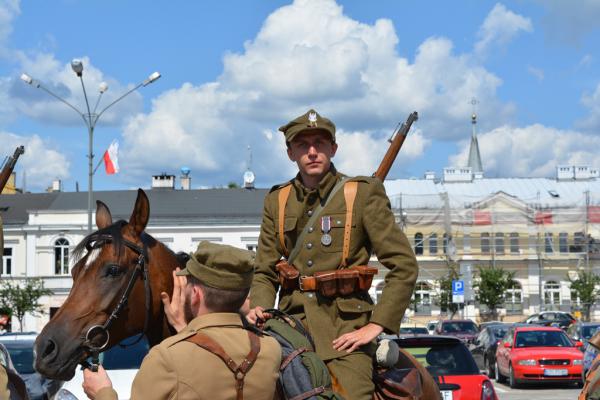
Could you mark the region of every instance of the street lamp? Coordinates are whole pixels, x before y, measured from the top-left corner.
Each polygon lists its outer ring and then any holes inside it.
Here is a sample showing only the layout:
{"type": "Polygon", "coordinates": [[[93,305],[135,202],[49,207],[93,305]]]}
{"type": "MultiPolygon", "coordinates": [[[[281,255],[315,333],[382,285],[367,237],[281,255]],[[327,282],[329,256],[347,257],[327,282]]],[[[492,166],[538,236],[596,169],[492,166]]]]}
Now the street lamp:
{"type": "Polygon", "coordinates": [[[99,94],[93,110],[91,112],[83,77],[83,64],[81,60],[77,59],[71,60],[71,67],[80,80],[85,100],[87,112],[83,112],[47,88],[39,81],[24,73],[19,78],[26,83],[42,90],[63,103],[79,114],[83,119],[88,129],[89,144],[88,149],[88,210],[88,233],[92,232],[92,206],[93,176],[94,172],[93,165],[93,135],[96,124],[103,113],[108,109],[131,93],[142,87],[149,85],[161,77],[160,72],[154,72],[146,79],[125,93],[109,104],[97,113],[96,111],[102,96],[109,88],[105,81],[99,84],[99,94]]]}

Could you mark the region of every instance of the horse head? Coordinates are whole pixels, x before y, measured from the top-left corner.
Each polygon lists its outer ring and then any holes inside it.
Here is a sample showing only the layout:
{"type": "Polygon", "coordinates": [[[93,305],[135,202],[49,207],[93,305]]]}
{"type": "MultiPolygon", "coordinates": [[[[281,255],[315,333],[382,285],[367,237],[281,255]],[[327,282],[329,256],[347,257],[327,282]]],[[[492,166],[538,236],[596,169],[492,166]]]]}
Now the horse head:
{"type": "Polygon", "coordinates": [[[103,202],[97,201],[96,222],[98,230],[90,234],[77,245],[73,253],[77,261],[72,270],[73,285],[66,300],[38,337],[35,344],[36,354],[35,367],[38,372],[50,378],[68,380],[73,376],[77,365],[95,351],[102,351],[135,334],[146,334],[151,345],[157,343],[169,333],[159,294],[163,291],[170,293],[172,289],[172,270],[182,263],[173,252],[144,232],[149,218],[149,202],[145,193],[140,189],[129,221],[121,220],[113,223],[109,208],[103,202]]]}

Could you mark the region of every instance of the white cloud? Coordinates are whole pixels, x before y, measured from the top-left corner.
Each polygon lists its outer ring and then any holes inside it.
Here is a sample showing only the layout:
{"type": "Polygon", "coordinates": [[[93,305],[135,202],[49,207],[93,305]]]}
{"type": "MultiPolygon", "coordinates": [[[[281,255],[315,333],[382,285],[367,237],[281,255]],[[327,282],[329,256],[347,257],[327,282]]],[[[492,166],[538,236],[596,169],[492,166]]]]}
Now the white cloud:
{"type": "Polygon", "coordinates": [[[582,96],[581,103],[587,108],[589,113],[587,117],[581,120],[577,121],[576,126],[581,129],[587,132],[593,133],[597,133],[600,128],[600,84],[598,84],[595,89],[593,93],[586,93],[582,96]]]}
{"type": "MultiPolygon", "coordinates": [[[[485,175],[489,177],[547,177],[554,176],[556,166],[561,164],[572,165],[583,165],[600,166],[600,156],[596,150],[600,145],[600,137],[573,131],[566,131],[544,126],[539,124],[535,124],[520,128],[503,126],[488,132],[478,135],[481,155],[485,175]]],[[[449,158],[450,165],[466,165],[469,151],[469,142],[464,141],[460,152],[449,158]]]]}
{"type": "Polygon", "coordinates": [[[539,81],[543,81],[545,77],[545,74],[543,69],[537,68],[532,66],[528,66],[527,71],[539,81]]]}
{"type": "Polygon", "coordinates": [[[480,39],[475,45],[475,51],[480,54],[488,52],[494,46],[504,46],[516,37],[521,31],[530,32],[534,29],[530,19],[517,14],[509,10],[502,3],[497,3],[488,15],[480,28],[478,35],[480,39]]]}
{"type": "MultiPolygon", "coordinates": [[[[42,190],[50,186],[52,180],[56,178],[65,179],[69,177],[69,170],[70,164],[66,157],[59,151],[54,149],[52,144],[36,135],[27,136],[23,136],[12,133],[0,131],[0,143],[2,143],[0,150],[0,158],[2,159],[8,155],[12,155],[17,146],[23,145],[25,148],[25,152],[19,159],[15,170],[22,174],[25,170],[27,183],[27,189],[33,189],[42,190]]],[[[19,176],[17,184],[21,184],[19,176]]]]}
{"type": "Polygon", "coordinates": [[[5,55],[5,50],[6,42],[12,31],[12,23],[14,18],[20,14],[20,0],[0,0],[0,59],[5,55]]]}

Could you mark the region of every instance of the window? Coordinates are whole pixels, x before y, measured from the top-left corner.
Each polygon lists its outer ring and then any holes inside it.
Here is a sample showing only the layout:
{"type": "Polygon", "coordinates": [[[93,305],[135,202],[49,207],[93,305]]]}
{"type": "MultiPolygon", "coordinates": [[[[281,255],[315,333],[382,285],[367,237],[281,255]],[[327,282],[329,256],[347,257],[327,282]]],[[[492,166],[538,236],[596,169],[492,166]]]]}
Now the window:
{"type": "Polygon", "coordinates": [[[568,233],[564,232],[560,232],[562,233],[559,233],[559,252],[562,253],[567,253],[568,251],[568,233]]]}
{"type": "Polygon", "coordinates": [[[523,305],[522,302],[523,301],[522,294],[522,288],[520,283],[513,280],[510,285],[507,289],[505,295],[505,306],[507,314],[522,314],[523,305]]]}
{"type": "Polygon", "coordinates": [[[552,253],[554,252],[553,247],[553,234],[549,232],[546,232],[544,238],[544,246],[545,250],[543,250],[547,253],[552,253]]]}
{"type": "Polygon", "coordinates": [[[0,271],[1,275],[12,275],[13,253],[13,248],[9,247],[5,247],[3,251],[2,264],[2,270],[0,271]]]}
{"type": "Polygon", "coordinates": [[[496,233],[495,236],[495,250],[496,254],[503,254],[505,253],[504,240],[504,233],[496,233]]]}
{"type": "Polygon", "coordinates": [[[549,281],[544,284],[544,302],[548,309],[552,309],[557,308],[561,304],[560,295],[560,284],[555,281],[549,281]]]}
{"type": "Polygon", "coordinates": [[[60,238],[55,241],[54,247],[55,263],[55,275],[64,275],[69,274],[69,241],[64,238],[60,238]]]}
{"type": "Polygon", "coordinates": [[[482,254],[489,254],[490,252],[490,234],[485,232],[481,234],[481,250],[482,254]]]}
{"type": "Polygon", "coordinates": [[[447,233],[444,233],[443,236],[443,254],[448,255],[448,250],[449,238],[447,233]]]}
{"type": "Polygon", "coordinates": [[[438,242],[436,233],[432,233],[429,238],[429,251],[430,255],[434,255],[437,254],[438,242]]]}
{"type": "Polygon", "coordinates": [[[584,252],[585,244],[585,237],[584,232],[575,232],[574,235],[574,245],[570,247],[570,252],[575,252],[577,253],[584,252]]]}
{"type": "Polygon", "coordinates": [[[246,246],[247,250],[253,251],[256,252],[257,250],[257,244],[247,244],[246,246]]]}
{"type": "Polygon", "coordinates": [[[414,306],[414,310],[416,314],[422,314],[431,315],[431,288],[429,284],[425,282],[417,282],[414,293],[414,300],[413,304],[414,306]]]}
{"type": "Polygon", "coordinates": [[[518,254],[520,253],[519,242],[519,233],[515,232],[511,233],[510,234],[510,250],[511,254],[518,254]]]}
{"type": "Polygon", "coordinates": [[[423,234],[419,232],[417,232],[414,236],[414,247],[415,255],[423,255],[424,246],[423,245],[423,234]]]}

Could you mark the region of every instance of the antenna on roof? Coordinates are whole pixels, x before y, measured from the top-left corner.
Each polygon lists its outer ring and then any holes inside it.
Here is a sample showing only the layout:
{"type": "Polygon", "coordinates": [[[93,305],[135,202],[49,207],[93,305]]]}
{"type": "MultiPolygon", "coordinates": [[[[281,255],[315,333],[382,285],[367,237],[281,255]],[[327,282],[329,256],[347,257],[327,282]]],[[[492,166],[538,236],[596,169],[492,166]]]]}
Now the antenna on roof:
{"type": "Polygon", "coordinates": [[[251,146],[249,145],[247,146],[248,154],[247,169],[244,174],[243,177],[244,184],[244,188],[249,189],[253,189],[254,187],[255,176],[251,169],[252,161],[252,155],[251,146]]]}

